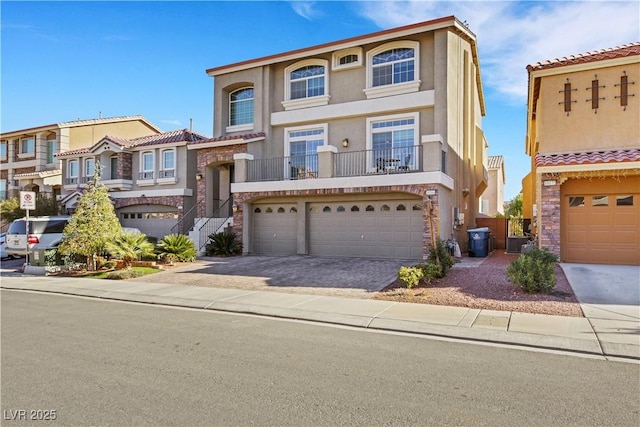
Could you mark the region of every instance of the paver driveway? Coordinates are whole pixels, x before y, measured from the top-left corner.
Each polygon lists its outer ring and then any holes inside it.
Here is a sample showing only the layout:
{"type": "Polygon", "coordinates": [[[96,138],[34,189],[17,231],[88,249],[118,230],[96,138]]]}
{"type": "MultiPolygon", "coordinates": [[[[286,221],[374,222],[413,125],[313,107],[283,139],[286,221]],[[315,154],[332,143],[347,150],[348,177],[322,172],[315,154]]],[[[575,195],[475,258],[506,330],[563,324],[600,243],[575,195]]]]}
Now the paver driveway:
{"type": "Polygon", "coordinates": [[[228,257],[230,258],[208,257],[199,259],[193,264],[138,278],[132,280],[138,282],[147,282],[255,290],[269,290],[293,293],[303,293],[368,298],[374,292],[381,290],[395,280],[398,268],[403,265],[414,265],[417,260],[395,260],[344,258],[333,258],[302,256],[250,256],[228,257]]]}

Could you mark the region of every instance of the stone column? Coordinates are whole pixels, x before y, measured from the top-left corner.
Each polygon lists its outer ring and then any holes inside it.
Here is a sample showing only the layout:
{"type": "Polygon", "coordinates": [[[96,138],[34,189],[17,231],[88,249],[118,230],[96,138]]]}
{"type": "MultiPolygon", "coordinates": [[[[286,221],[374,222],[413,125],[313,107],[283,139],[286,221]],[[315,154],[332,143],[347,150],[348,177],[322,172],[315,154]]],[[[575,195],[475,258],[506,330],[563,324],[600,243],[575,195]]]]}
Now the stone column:
{"type": "Polygon", "coordinates": [[[246,153],[235,153],[233,157],[235,165],[234,170],[235,168],[234,181],[236,183],[243,183],[247,182],[248,176],[248,161],[249,161],[254,159],[253,155],[246,153]]]}
{"type": "Polygon", "coordinates": [[[546,248],[551,252],[559,256],[561,252],[560,239],[560,210],[561,206],[560,187],[560,179],[552,175],[544,174],[539,175],[541,179],[540,194],[539,217],[540,221],[539,228],[540,232],[539,239],[539,244],[541,248],[546,248]]]}
{"type": "Polygon", "coordinates": [[[443,137],[439,134],[434,134],[430,135],[423,135],[421,138],[421,143],[423,147],[422,158],[422,172],[438,171],[442,171],[441,159],[442,161],[442,151],[446,148],[443,141],[443,137]]]}
{"type": "Polygon", "coordinates": [[[334,166],[335,156],[337,152],[337,147],[330,145],[325,145],[317,147],[318,159],[318,178],[332,178],[334,175],[334,166]]]}

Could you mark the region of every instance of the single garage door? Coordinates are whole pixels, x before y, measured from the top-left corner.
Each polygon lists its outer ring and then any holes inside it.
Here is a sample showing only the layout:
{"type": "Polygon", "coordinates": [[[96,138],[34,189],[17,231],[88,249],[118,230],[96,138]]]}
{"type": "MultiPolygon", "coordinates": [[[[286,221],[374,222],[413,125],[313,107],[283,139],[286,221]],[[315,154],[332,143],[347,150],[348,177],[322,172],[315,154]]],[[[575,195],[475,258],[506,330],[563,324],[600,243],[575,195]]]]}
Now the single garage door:
{"type": "Polygon", "coordinates": [[[563,262],[611,264],[640,265],[640,193],[627,193],[623,194],[610,192],[601,192],[597,194],[572,194],[563,196],[564,223],[562,227],[562,241],[563,262]]]}
{"type": "Polygon", "coordinates": [[[179,220],[179,213],[177,209],[161,205],[146,205],[142,206],[129,206],[118,211],[118,215],[122,226],[127,227],[136,228],[146,235],[157,239],[161,239],[167,235],[171,234],[172,227],[176,225],[179,220]]]}
{"type": "Polygon", "coordinates": [[[317,203],[310,204],[308,209],[309,251],[311,255],[350,257],[412,259],[422,259],[422,249],[423,210],[421,200],[395,200],[393,201],[380,201],[317,203]]]}
{"type": "Polygon", "coordinates": [[[253,253],[260,254],[297,254],[297,208],[295,204],[255,204],[252,208],[253,234],[253,253]]]}

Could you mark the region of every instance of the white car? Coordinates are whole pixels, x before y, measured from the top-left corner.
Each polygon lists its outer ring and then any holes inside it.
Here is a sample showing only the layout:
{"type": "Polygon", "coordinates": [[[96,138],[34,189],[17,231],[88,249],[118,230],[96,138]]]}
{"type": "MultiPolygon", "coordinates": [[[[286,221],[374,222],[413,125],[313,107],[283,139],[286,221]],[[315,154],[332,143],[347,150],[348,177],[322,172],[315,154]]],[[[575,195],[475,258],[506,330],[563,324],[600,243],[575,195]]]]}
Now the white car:
{"type": "Polygon", "coordinates": [[[63,230],[71,216],[46,216],[44,217],[33,217],[29,219],[29,234],[26,230],[26,223],[25,218],[14,220],[7,232],[6,237],[6,251],[8,255],[19,256],[25,256],[27,251],[27,244],[30,251],[38,251],[57,247],[62,239],[63,235],[63,230]]]}

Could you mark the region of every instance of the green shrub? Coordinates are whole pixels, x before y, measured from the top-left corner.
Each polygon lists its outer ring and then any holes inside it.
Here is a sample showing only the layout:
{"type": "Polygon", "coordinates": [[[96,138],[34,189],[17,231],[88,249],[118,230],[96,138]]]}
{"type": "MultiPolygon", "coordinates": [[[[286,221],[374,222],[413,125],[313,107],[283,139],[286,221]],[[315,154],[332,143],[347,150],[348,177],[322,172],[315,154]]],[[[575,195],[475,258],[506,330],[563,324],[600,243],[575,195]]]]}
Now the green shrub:
{"type": "Polygon", "coordinates": [[[229,256],[241,254],[243,246],[241,242],[239,241],[235,232],[219,232],[221,233],[210,234],[208,237],[209,241],[206,245],[206,255],[229,256]]]}
{"type": "Polygon", "coordinates": [[[418,285],[423,276],[422,270],[418,267],[411,267],[403,266],[398,269],[397,278],[404,283],[407,288],[412,288],[418,285]]]}
{"type": "Polygon", "coordinates": [[[546,248],[542,249],[535,248],[530,251],[521,255],[507,267],[507,275],[512,282],[528,293],[548,293],[554,289],[556,282],[554,271],[554,267],[558,260],[557,256],[549,252],[546,248]]]}
{"type": "Polygon", "coordinates": [[[434,262],[429,261],[427,262],[423,262],[416,265],[422,272],[423,277],[422,278],[424,282],[429,283],[435,278],[443,277],[442,270],[442,266],[434,262]]]}
{"type": "Polygon", "coordinates": [[[436,277],[441,278],[445,276],[448,271],[455,263],[454,257],[450,255],[445,241],[439,240],[436,244],[436,248],[430,247],[428,258],[429,263],[438,264],[438,259],[441,270],[436,277]]]}
{"type": "Polygon", "coordinates": [[[157,243],[156,250],[159,258],[164,260],[169,259],[176,259],[181,262],[191,262],[195,260],[197,253],[194,242],[190,240],[187,236],[180,234],[171,234],[166,236],[157,243]]]}
{"type": "Polygon", "coordinates": [[[154,245],[148,241],[146,236],[143,234],[135,232],[125,232],[110,241],[107,241],[105,247],[108,253],[117,258],[122,260],[127,268],[130,266],[133,261],[139,260],[144,257],[154,256],[154,245]]]}
{"type": "Polygon", "coordinates": [[[143,276],[144,272],[138,270],[128,269],[123,270],[119,270],[108,272],[105,277],[107,279],[118,280],[122,280],[134,278],[143,276]]]}

